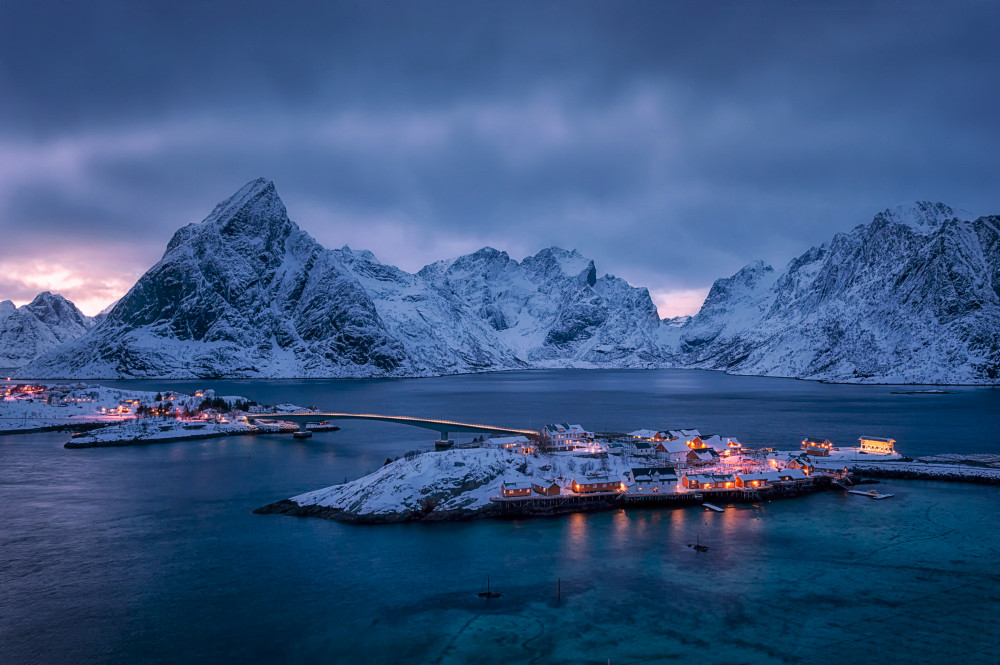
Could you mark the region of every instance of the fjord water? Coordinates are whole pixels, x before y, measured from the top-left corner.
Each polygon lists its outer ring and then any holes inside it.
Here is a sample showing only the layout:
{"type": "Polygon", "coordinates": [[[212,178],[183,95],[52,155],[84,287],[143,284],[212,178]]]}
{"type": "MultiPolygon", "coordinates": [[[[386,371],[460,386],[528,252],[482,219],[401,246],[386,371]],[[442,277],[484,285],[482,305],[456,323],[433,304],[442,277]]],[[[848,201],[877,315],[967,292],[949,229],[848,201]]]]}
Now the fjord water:
{"type": "MultiPolygon", "coordinates": [[[[890,480],[881,487],[897,496],[881,503],[833,492],[710,513],[700,508],[599,513],[547,519],[361,527],[320,520],[250,514],[257,506],[364,474],[405,451],[431,449],[434,432],[388,424],[345,421],[343,430],[299,441],[279,435],[108,449],[64,450],[65,433],[0,437],[0,663],[438,662],[667,663],[695,658],[708,663],[936,662],[995,663],[993,617],[1000,592],[1000,540],[995,525],[1000,487],[890,480]],[[501,599],[479,599],[488,574],[501,599]],[[711,547],[705,554],[686,547],[697,539],[711,547]]],[[[412,415],[537,428],[546,421],[571,420],[599,430],[686,426],[737,436],[750,443],[793,447],[805,435],[824,436],[847,446],[859,435],[893,436],[904,453],[999,452],[1000,392],[986,388],[950,388],[948,394],[896,394],[913,388],[831,385],[690,371],[538,371],[405,380],[331,381],[117,382],[118,386],[181,390],[206,387],[268,403],[289,402],[326,409],[412,415]]]]}

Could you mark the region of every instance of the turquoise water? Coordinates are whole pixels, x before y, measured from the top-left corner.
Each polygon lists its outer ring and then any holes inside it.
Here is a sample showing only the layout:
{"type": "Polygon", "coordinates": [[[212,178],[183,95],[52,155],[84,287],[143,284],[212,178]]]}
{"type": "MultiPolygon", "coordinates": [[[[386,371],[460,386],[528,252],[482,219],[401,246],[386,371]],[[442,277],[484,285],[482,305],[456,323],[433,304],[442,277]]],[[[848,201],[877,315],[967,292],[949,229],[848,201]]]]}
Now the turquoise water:
{"type": "MultiPolygon", "coordinates": [[[[62,434],[0,437],[0,663],[436,662],[659,663],[939,662],[996,663],[993,615],[1000,586],[995,514],[1000,488],[891,480],[881,487],[897,496],[882,502],[832,493],[711,513],[700,508],[614,512],[535,520],[359,527],[312,519],[251,515],[257,505],[360,475],[403,451],[429,448],[435,433],[399,426],[349,421],[341,432],[319,434],[304,442],[274,435],[117,449],[64,450],[62,434]],[[479,599],[488,574],[501,599],[479,599]],[[697,539],[711,547],[705,554],[686,547],[697,539]]],[[[862,433],[892,435],[907,453],[997,452],[998,391],[962,388],[949,395],[892,395],[893,388],[842,386],[670,371],[664,372],[534,372],[393,381],[299,382],[231,382],[216,389],[268,401],[536,426],[549,420],[577,420],[595,428],[692,426],[786,446],[810,432],[839,441],[862,433]]]]}

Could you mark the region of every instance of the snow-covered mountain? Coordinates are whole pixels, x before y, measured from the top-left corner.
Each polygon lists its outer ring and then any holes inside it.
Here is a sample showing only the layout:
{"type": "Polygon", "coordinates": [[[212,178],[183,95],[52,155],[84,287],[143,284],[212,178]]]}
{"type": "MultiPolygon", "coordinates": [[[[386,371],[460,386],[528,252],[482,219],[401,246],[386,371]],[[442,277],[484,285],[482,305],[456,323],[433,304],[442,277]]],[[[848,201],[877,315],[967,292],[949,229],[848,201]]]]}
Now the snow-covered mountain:
{"type": "Polygon", "coordinates": [[[594,263],[577,252],[552,247],[517,262],[506,253],[489,248],[456,259],[437,262],[422,269],[417,275],[440,292],[461,302],[490,327],[505,346],[516,350],[518,358],[535,366],[612,366],[641,367],[662,365],[660,321],[647,289],[633,287],[623,280],[609,275],[598,278],[594,263]]]}
{"type": "Polygon", "coordinates": [[[0,301],[0,367],[12,368],[21,366],[33,360],[40,355],[64,343],[79,337],[89,330],[93,324],[92,319],[84,315],[73,303],[61,296],[45,291],[29,303],[17,308],[10,300],[0,301]]]}
{"type": "Polygon", "coordinates": [[[731,277],[716,281],[699,313],[675,332],[683,365],[754,375],[786,376],[842,382],[925,383],[1000,383],[1000,217],[990,216],[972,220],[972,216],[939,203],[924,202],[879,212],[871,223],[834,236],[832,242],[813,249],[792,260],[781,274],[761,262],[750,264],[731,277]]]}
{"type": "MultiPolygon", "coordinates": [[[[14,366],[63,341],[19,371],[22,376],[42,378],[189,377],[339,377],[414,376],[538,367],[696,367],[740,373],[841,381],[928,383],[1000,383],[1000,217],[972,217],[941,204],[922,203],[880,212],[874,220],[796,258],[780,273],[760,261],[716,282],[697,316],[660,320],[647,290],[612,276],[599,277],[593,262],[576,252],[551,247],[519,262],[490,247],[469,255],[430,264],[414,275],[380,262],[368,251],[325,249],[292,222],[270,181],[257,179],[220,204],[204,221],[178,230],[161,258],[111,310],[79,338],[90,322],[81,314],[72,334],[17,333],[18,340],[46,339],[10,363],[14,366]]],[[[57,305],[44,305],[41,297],[23,309],[39,310],[30,321],[56,320],[57,305]]],[[[12,304],[0,303],[0,325],[12,329],[12,304]]]]}
{"type": "Polygon", "coordinates": [[[20,375],[46,378],[91,377],[317,377],[412,376],[558,365],[645,365],[661,362],[657,340],[660,324],[648,293],[609,275],[598,279],[592,262],[573,252],[551,248],[519,263],[490,248],[459,259],[433,264],[414,275],[378,262],[370,252],[344,249],[326,250],[290,220],[272,182],[258,178],[219,205],[203,222],[183,227],[174,236],[162,257],[89,333],[41,357],[20,371],[20,375]]]}

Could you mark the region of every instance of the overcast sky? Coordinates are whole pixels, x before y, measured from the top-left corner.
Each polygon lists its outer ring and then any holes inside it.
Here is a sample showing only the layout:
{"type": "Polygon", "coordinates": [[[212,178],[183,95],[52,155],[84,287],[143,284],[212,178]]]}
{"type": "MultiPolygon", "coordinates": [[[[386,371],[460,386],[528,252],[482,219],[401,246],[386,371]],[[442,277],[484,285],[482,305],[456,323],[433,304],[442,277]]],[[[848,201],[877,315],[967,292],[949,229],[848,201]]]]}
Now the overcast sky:
{"type": "Polygon", "coordinates": [[[993,2],[812,3],[692,2],[379,2],[0,2],[0,298],[22,303],[44,289],[58,290],[92,314],[121,295],[159,257],[176,228],[204,218],[216,203],[258,175],[274,180],[293,220],[325,245],[372,249],[380,260],[414,271],[427,263],[492,245],[520,259],[550,245],[579,249],[605,271],[649,288],[663,315],[695,312],[712,281],[759,257],[777,265],[898,203],[937,199],[978,214],[1000,212],[1000,13],[993,2]]]}

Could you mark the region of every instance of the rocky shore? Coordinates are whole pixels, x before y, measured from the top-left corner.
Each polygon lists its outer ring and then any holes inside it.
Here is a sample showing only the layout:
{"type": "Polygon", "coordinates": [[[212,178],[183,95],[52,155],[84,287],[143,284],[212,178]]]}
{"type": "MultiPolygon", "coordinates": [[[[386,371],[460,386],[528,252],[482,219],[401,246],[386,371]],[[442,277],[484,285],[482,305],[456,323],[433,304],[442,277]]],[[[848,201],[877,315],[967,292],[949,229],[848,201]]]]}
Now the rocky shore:
{"type": "Polygon", "coordinates": [[[926,480],[944,482],[956,482],[989,485],[1000,485],[1000,469],[983,469],[971,466],[960,468],[951,467],[947,468],[935,468],[932,464],[923,469],[911,466],[904,468],[875,465],[857,465],[852,468],[853,472],[864,478],[918,480],[926,480]]]}
{"type": "Polygon", "coordinates": [[[583,477],[598,470],[621,477],[624,466],[622,459],[521,455],[493,449],[470,449],[421,454],[396,460],[363,478],[275,502],[254,510],[254,514],[276,514],[300,517],[317,517],[350,524],[389,524],[409,522],[436,522],[494,518],[513,519],[626,509],[668,508],[698,505],[707,500],[729,503],[766,501],[795,497],[829,489],[830,478],[818,478],[807,486],[775,486],[749,493],[741,490],[665,493],[657,495],[610,492],[582,495],[567,491],[553,496],[543,496],[533,493],[523,498],[496,500],[502,482],[543,482],[546,477],[583,477]]]}

